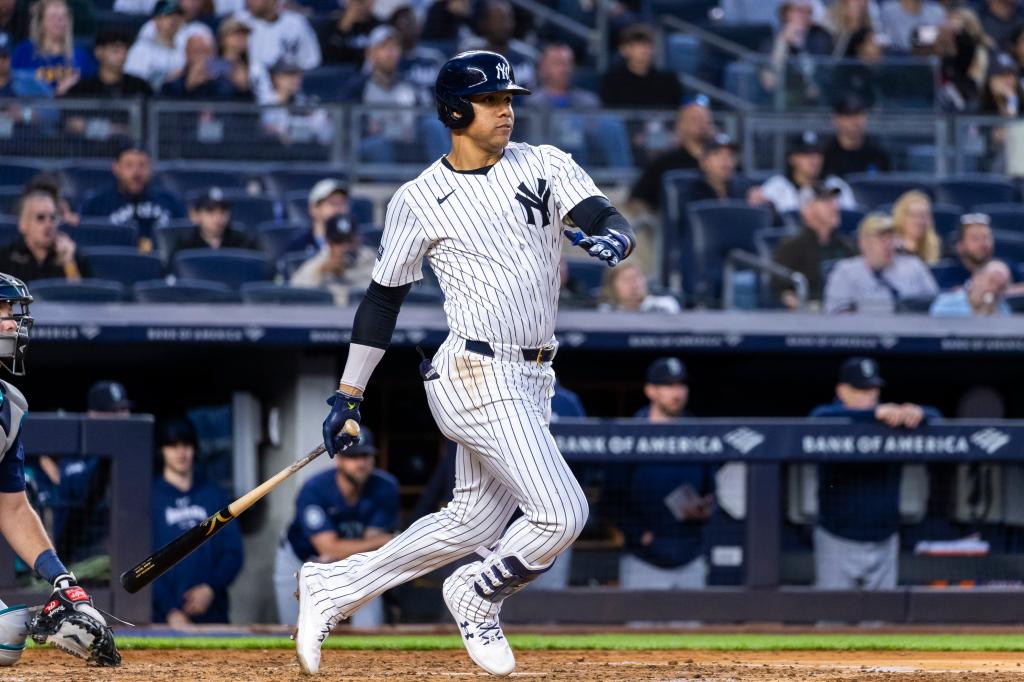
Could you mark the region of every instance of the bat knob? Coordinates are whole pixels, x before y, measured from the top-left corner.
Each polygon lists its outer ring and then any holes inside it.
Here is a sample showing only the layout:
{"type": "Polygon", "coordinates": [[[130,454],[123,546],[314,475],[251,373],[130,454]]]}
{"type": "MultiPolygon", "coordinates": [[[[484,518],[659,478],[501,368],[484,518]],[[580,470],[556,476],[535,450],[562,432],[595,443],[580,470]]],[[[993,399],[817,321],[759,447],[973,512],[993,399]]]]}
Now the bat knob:
{"type": "Polygon", "coordinates": [[[357,437],[360,433],[360,426],[355,420],[350,419],[345,422],[343,427],[343,431],[348,435],[352,437],[357,437]]]}

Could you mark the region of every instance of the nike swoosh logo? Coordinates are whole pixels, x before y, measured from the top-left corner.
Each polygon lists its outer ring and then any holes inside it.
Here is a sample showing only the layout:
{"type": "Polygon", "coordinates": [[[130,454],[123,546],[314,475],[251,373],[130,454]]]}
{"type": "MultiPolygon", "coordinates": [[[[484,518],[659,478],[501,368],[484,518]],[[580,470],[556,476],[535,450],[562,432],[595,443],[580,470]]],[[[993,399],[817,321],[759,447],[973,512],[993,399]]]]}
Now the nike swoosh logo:
{"type": "Polygon", "coordinates": [[[440,205],[444,203],[456,190],[453,189],[452,191],[440,198],[436,198],[438,205],[440,205]]]}

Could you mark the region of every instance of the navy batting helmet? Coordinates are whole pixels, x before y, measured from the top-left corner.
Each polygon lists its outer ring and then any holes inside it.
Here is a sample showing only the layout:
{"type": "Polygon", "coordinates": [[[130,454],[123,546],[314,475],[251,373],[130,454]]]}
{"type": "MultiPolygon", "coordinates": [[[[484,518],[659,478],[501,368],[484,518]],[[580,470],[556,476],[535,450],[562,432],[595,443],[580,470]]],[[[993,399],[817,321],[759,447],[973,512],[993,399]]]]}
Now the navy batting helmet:
{"type": "Polygon", "coordinates": [[[461,53],[447,61],[440,70],[435,85],[435,98],[437,103],[439,119],[450,129],[461,129],[469,125],[473,117],[473,109],[469,97],[484,93],[508,92],[514,94],[529,95],[531,91],[516,84],[513,70],[509,62],[504,56],[490,51],[475,50],[461,53]]]}
{"type": "Polygon", "coordinates": [[[34,322],[29,313],[29,306],[33,300],[26,285],[20,279],[0,272],[0,302],[8,302],[13,307],[9,316],[0,317],[0,320],[13,319],[17,325],[15,330],[10,332],[0,332],[0,365],[5,366],[13,375],[21,375],[25,374],[24,357],[29,341],[30,332],[34,322]]]}

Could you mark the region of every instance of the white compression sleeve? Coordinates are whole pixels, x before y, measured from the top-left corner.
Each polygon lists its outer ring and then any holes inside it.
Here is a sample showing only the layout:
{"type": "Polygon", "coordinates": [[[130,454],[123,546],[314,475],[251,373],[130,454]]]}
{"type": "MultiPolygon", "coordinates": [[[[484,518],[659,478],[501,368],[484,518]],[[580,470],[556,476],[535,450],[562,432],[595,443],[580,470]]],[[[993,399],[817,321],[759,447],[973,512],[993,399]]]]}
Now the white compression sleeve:
{"type": "Polygon", "coordinates": [[[354,343],[349,346],[347,361],[340,382],[344,384],[364,390],[375,368],[385,353],[384,349],[354,343]]]}

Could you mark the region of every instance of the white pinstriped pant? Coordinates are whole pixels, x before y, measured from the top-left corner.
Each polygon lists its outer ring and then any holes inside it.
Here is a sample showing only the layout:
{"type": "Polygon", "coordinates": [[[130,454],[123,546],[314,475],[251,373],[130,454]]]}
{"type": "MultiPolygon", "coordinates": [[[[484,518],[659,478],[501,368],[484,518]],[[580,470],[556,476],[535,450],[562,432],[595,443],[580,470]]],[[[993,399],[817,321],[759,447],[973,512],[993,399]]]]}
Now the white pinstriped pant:
{"type": "MultiPolygon", "coordinates": [[[[555,377],[551,365],[523,361],[517,348],[495,346],[496,357],[519,357],[518,361],[490,358],[464,350],[464,340],[451,334],[433,359],[440,378],[424,383],[430,409],[443,434],[457,443],[455,491],[452,501],[439,511],[421,518],[378,550],[357,554],[335,563],[316,565],[313,572],[322,584],[311,591],[327,617],[346,617],[384,591],[499,541],[500,555],[516,554],[532,568],[546,567],[580,535],[588,515],[587,499],[549,433],[550,403],[555,377]],[[517,506],[524,514],[505,529],[517,506]]],[[[478,620],[496,616],[501,605],[484,601],[470,589],[458,605],[460,614],[478,620]]]]}

